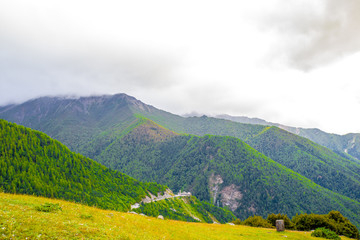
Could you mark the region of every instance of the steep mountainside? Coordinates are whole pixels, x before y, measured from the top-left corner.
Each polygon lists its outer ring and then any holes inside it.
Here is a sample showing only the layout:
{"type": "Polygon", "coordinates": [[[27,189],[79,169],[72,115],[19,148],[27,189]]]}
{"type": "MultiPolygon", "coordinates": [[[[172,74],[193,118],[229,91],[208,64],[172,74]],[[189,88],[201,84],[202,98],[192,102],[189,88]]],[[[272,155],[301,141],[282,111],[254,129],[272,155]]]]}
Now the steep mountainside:
{"type": "MultiPolygon", "coordinates": [[[[117,155],[117,143],[125,140],[124,136],[133,131],[133,137],[139,135],[139,132],[148,131],[142,137],[144,141],[150,136],[154,139],[153,144],[157,145],[170,142],[175,138],[178,142],[164,146],[174,152],[184,144],[189,136],[178,136],[173,132],[182,133],[188,133],[203,136],[207,134],[238,137],[266,155],[270,156],[273,160],[295,171],[299,172],[316,183],[329,189],[357,200],[360,198],[359,185],[360,178],[359,163],[340,156],[319,145],[293,134],[274,128],[270,129],[266,126],[237,123],[227,120],[205,117],[196,117],[184,118],[152,107],[124,94],[118,94],[113,96],[86,97],[77,99],[55,98],[40,98],[18,105],[7,106],[0,109],[0,117],[40,130],[63,142],[73,150],[79,152],[100,162],[107,162],[108,166],[116,168],[108,161],[114,157],[108,154],[117,155]],[[142,129],[137,127],[142,125],[147,118],[152,120],[152,126],[142,129]],[[157,123],[173,131],[163,130],[159,131],[157,123]]],[[[150,177],[154,175],[152,169],[157,168],[156,163],[151,169],[133,170],[134,177],[141,176],[140,170],[146,172],[150,177]]],[[[143,151],[146,155],[146,150],[137,147],[136,150],[143,151]]],[[[140,164],[145,164],[144,159],[139,159],[140,164]]],[[[126,172],[126,166],[122,166],[122,171],[126,172]]],[[[135,152],[127,152],[129,157],[135,152]]],[[[162,157],[158,152],[157,159],[162,157]]],[[[133,139],[134,142],[138,141],[142,139],[133,139]]]]}
{"type": "Polygon", "coordinates": [[[135,119],[132,112],[129,108],[130,104],[137,103],[135,99],[122,94],[112,96],[90,97],[85,98],[73,99],[55,97],[45,97],[32,100],[20,105],[12,105],[0,108],[0,118],[41,131],[58,140],[67,146],[73,151],[80,152],[83,145],[87,144],[93,140],[95,136],[106,135],[102,140],[106,143],[109,139],[118,135],[129,123],[135,119]]]}
{"type": "Polygon", "coordinates": [[[355,160],[356,162],[360,162],[360,133],[351,133],[344,135],[332,134],[313,128],[308,129],[306,128],[300,128],[292,127],[276,123],[268,122],[264,120],[256,118],[241,117],[237,117],[228,115],[219,115],[215,118],[225,119],[240,123],[255,124],[270,126],[275,126],[283,129],[294,134],[307,138],[312,141],[332,150],[336,153],[351,160],[355,160]]]}
{"type": "Polygon", "coordinates": [[[360,163],[356,160],[343,157],[333,152],[326,148],[297,135],[287,132],[276,127],[270,128],[268,126],[244,124],[204,116],[200,117],[182,118],[169,117],[170,121],[166,121],[163,112],[154,114],[154,112],[143,112],[144,116],[176,132],[183,132],[202,136],[206,134],[225,136],[232,136],[241,139],[260,152],[268,156],[277,162],[293,170],[298,172],[320,185],[347,196],[359,200],[360,196],[359,186],[360,182],[360,163]],[[276,148],[268,147],[273,145],[276,139],[276,148]]]}
{"type": "Polygon", "coordinates": [[[221,206],[226,206],[234,212],[239,218],[245,218],[253,214],[266,215],[272,212],[282,212],[291,216],[301,212],[309,212],[325,213],[333,209],[338,210],[358,224],[360,222],[357,216],[360,212],[360,206],[358,202],[334,193],[316,184],[308,179],[270,159],[240,140],[232,137],[210,136],[199,137],[192,135],[180,135],[168,133],[166,138],[158,138],[156,133],[169,131],[149,120],[140,119],[141,123],[130,132],[115,141],[97,157],[97,161],[114,169],[119,169],[139,179],[155,181],[167,185],[175,191],[182,190],[190,191],[201,200],[205,200],[221,206]],[[155,132],[149,136],[148,132],[155,132]]]}
{"type": "MultiPolygon", "coordinates": [[[[31,194],[74,201],[103,208],[124,211],[129,210],[131,205],[164,192],[167,187],[160,184],[140,182],[122,173],[107,168],[92,160],[71,152],[59,142],[50,138],[43,133],[10,123],[0,119],[0,191],[12,193],[31,194]]],[[[171,207],[177,214],[166,214],[165,218],[189,221],[205,221],[210,222],[209,215],[214,218],[210,221],[223,222],[228,222],[236,217],[227,210],[198,201],[193,195],[190,201],[184,201],[180,208],[177,203],[171,207]],[[192,210],[189,214],[188,209],[192,210]]],[[[172,213],[171,209],[162,204],[161,213],[172,213]]],[[[147,208],[147,212],[158,213],[149,210],[148,204],[142,204],[138,212],[142,213],[142,208],[147,208]]],[[[172,199],[162,201],[181,201],[172,197],[172,199]]]]}
{"type": "Polygon", "coordinates": [[[144,183],[136,180],[122,173],[107,168],[92,160],[72,152],[66,147],[59,142],[50,138],[41,132],[32,130],[0,119],[0,189],[5,192],[27,194],[65,199],[105,208],[124,211],[129,209],[131,204],[138,202],[143,198],[149,195],[149,193],[156,194],[164,191],[167,187],[154,183],[144,183]]]}
{"type": "Polygon", "coordinates": [[[326,148],[316,144],[305,138],[299,137],[286,131],[276,127],[268,127],[257,135],[247,140],[248,144],[272,159],[276,159],[277,162],[303,175],[322,186],[355,199],[360,200],[360,165],[350,160],[343,158],[326,148]]]}

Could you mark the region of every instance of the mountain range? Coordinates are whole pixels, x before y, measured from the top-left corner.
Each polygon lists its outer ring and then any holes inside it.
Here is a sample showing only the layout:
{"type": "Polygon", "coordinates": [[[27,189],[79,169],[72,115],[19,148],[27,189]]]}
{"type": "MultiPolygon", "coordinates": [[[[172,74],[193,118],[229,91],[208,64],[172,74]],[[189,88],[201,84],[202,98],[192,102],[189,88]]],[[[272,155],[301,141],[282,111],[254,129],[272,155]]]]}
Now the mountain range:
{"type": "Polygon", "coordinates": [[[251,118],[243,116],[232,116],[224,114],[220,115],[216,115],[215,118],[225,119],[241,123],[254,124],[270,126],[275,126],[290,132],[306,138],[325,147],[330,149],[341,156],[346,157],[350,159],[354,159],[360,162],[360,133],[350,133],[343,135],[328,133],[316,128],[304,128],[287,126],[282,124],[277,123],[269,122],[265,120],[257,118],[251,118]]]}
{"type": "MultiPolygon", "coordinates": [[[[264,216],[272,212],[279,212],[292,215],[303,212],[327,213],[331,210],[338,210],[360,226],[360,163],[356,157],[357,141],[355,136],[354,147],[345,149],[341,144],[338,150],[325,147],[308,139],[275,126],[247,124],[218,118],[202,117],[183,117],[163,111],[124,94],[75,98],[45,97],[31,100],[25,103],[0,107],[0,118],[41,131],[62,142],[73,151],[80,153],[112,169],[120,171],[142,181],[150,181],[166,185],[175,191],[190,191],[200,199],[232,210],[237,217],[243,218],[255,214],[264,216]]],[[[326,142],[334,141],[334,146],[336,141],[329,138],[326,142]]]]}
{"type": "Polygon", "coordinates": [[[165,185],[149,182],[141,182],[118,171],[110,169],[88,158],[70,151],[67,147],[43,133],[0,119],[0,192],[34,195],[62,199],[76,202],[101,208],[122,211],[131,211],[137,204],[141,203],[141,207],[134,210],[139,213],[152,215],[161,213],[165,219],[173,219],[197,222],[196,221],[225,223],[235,219],[234,215],[229,211],[198,200],[195,196],[188,196],[176,197],[165,185]],[[164,206],[171,206],[172,211],[164,206]]]}

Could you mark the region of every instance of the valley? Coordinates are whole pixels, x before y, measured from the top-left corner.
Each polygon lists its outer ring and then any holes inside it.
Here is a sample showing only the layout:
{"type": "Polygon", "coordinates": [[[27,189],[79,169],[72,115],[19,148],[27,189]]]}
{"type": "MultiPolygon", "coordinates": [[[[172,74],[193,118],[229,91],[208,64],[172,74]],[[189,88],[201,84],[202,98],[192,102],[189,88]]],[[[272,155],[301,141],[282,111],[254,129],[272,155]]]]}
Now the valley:
{"type": "Polygon", "coordinates": [[[313,213],[324,214],[334,210],[339,211],[356,225],[360,227],[360,164],[352,158],[345,157],[307,139],[274,126],[252,125],[203,116],[184,118],[155,108],[125,94],[75,98],[47,97],[31,100],[22,104],[0,107],[0,117],[43,132],[60,141],[52,140],[44,134],[3,121],[2,126],[5,135],[2,153],[4,169],[1,177],[5,180],[2,188],[5,192],[33,194],[77,201],[107,209],[129,211],[135,203],[140,204],[133,210],[146,212],[152,216],[162,215],[166,218],[186,221],[217,222],[225,223],[237,218],[244,219],[254,215],[266,216],[271,213],[282,213],[292,217],[299,213],[313,213]],[[190,192],[193,196],[186,200],[176,198],[141,204],[142,199],[151,198],[170,190],[174,192],[183,191],[190,192]],[[31,174],[38,177],[24,186],[23,162],[33,158],[24,167],[29,172],[36,168],[38,173],[31,174]],[[96,176],[96,187],[83,174],[88,172],[96,176]],[[106,172],[110,177],[101,185],[103,180],[98,177],[106,172]],[[117,186],[111,184],[112,179],[125,182],[117,186]],[[40,184],[41,180],[47,182],[46,188],[40,184]],[[77,191],[84,193],[79,197],[74,196],[77,191]],[[54,181],[63,178],[60,185],[54,181]],[[64,169],[66,174],[61,174],[59,169],[64,169]],[[14,158],[16,162],[9,162],[9,158],[14,158]],[[39,166],[31,167],[34,163],[39,166]],[[34,154],[39,156],[34,159],[34,154]]]}

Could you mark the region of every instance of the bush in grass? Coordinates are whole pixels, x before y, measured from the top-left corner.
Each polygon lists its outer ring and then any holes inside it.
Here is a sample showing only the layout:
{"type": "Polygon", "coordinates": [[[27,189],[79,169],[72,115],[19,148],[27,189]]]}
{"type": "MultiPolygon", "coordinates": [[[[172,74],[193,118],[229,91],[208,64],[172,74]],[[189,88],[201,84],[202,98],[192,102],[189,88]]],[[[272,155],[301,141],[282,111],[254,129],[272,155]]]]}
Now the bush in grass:
{"type": "Polygon", "coordinates": [[[267,220],[271,225],[275,227],[276,225],[276,220],[284,220],[285,228],[286,229],[294,229],[295,227],[294,223],[290,220],[286,214],[275,214],[273,213],[268,215],[267,220]]]}
{"type": "Polygon", "coordinates": [[[231,222],[236,225],[241,225],[242,223],[243,222],[239,219],[237,219],[231,222]]]}
{"type": "Polygon", "coordinates": [[[325,215],[313,214],[299,214],[301,215],[297,215],[291,220],[293,221],[295,225],[297,230],[305,231],[309,231],[317,228],[321,228],[323,227],[336,232],[337,228],[335,222],[331,221],[325,215]]]}
{"type": "Polygon", "coordinates": [[[338,211],[332,211],[325,215],[331,221],[335,222],[337,229],[336,233],[340,235],[343,235],[348,237],[353,238],[359,239],[359,232],[355,225],[354,225],[338,211]]]}
{"type": "Polygon", "coordinates": [[[242,224],[244,225],[256,227],[273,228],[274,228],[268,221],[264,219],[260,216],[252,216],[244,220],[242,224]]]}
{"type": "Polygon", "coordinates": [[[330,239],[340,240],[341,238],[334,232],[328,229],[324,228],[318,228],[313,232],[312,232],[311,236],[315,237],[319,237],[323,238],[330,239]]]}
{"type": "Polygon", "coordinates": [[[359,234],[358,230],[355,225],[352,224],[348,219],[341,215],[341,213],[337,211],[332,211],[327,214],[323,215],[315,214],[303,214],[297,215],[293,217],[292,221],[295,225],[296,230],[300,230],[307,231],[318,228],[325,228],[335,232],[337,234],[346,236],[346,237],[359,239],[359,234]]]}
{"type": "Polygon", "coordinates": [[[45,203],[39,206],[37,206],[34,208],[38,211],[45,212],[55,212],[60,210],[61,212],[62,208],[58,205],[60,204],[47,203],[45,203]]]}
{"type": "Polygon", "coordinates": [[[85,219],[93,219],[93,216],[90,214],[88,214],[84,213],[86,214],[82,214],[81,213],[80,218],[85,219]]]}

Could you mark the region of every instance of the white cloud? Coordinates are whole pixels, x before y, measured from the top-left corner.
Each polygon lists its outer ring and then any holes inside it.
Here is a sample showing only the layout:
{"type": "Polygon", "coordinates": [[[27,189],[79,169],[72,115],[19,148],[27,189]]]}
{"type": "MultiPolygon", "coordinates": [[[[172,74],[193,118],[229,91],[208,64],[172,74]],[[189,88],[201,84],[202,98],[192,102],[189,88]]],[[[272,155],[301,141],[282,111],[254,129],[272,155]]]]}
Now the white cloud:
{"type": "Polygon", "coordinates": [[[43,95],[70,94],[88,95],[124,92],[159,108],[181,114],[194,111],[207,114],[229,114],[263,118],[269,121],[305,127],[318,127],[331,132],[360,132],[358,110],[360,97],[358,62],[359,34],[356,27],[359,18],[356,14],[359,5],[356,0],[292,1],[269,0],[265,1],[182,1],[176,3],[164,0],[146,1],[44,1],[14,1],[0,1],[0,105],[12,101],[21,101],[43,95]]]}
{"type": "Polygon", "coordinates": [[[360,1],[356,0],[329,0],[311,1],[307,0],[303,1],[289,0],[291,1],[281,1],[276,5],[277,9],[270,14],[264,16],[263,27],[277,31],[278,41],[277,47],[272,55],[277,61],[279,57],[289,65],[296,68],[307,71],[325,65],[349,55],[360,51],[360,33],[358,30],[358,25],[360,21],[360,1]]]}

